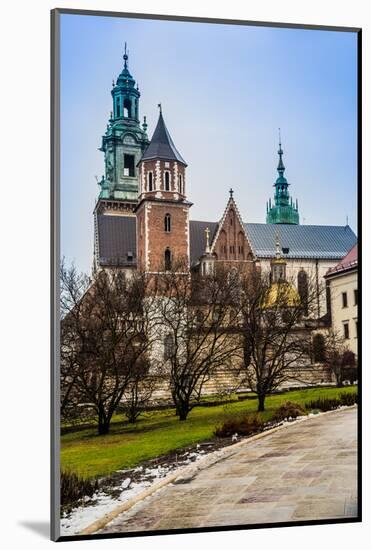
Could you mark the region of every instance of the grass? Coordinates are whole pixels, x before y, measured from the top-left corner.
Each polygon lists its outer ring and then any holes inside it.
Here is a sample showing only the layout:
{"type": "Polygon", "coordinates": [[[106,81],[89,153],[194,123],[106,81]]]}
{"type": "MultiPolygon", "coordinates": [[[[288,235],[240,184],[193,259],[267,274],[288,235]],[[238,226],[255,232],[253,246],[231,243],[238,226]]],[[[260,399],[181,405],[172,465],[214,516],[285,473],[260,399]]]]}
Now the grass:
{"type": "MultiPolygon", "coordinates": [[[[238,402],[228,403],[223,402],[219,405],[211,407],[195,407],[185,422],[180,422],[172,409],[153,411],[143,414],[134,426],[129,424],[123,415],[116,415],[113,419],[110,433],[104,436],[97,436],[95,426],[75,429],[61,436],[61,463],[62,471],[75,473],[81,478],[85,479],[108,475],[117,470],[134,467],[142,462],[211,438],[216,426],[232,416],[256,413],[257,402],[254,398],[238,402]]],[[[267,421],[273,416],[275,409],[288,400],[302,404],[309,401],[325,397],[336,397],[343,392],[358,392],[356,387],[344,388],[314,388],[288,392],[267,397],[265,411],[258,414],[263,422],[267,421]]]]}

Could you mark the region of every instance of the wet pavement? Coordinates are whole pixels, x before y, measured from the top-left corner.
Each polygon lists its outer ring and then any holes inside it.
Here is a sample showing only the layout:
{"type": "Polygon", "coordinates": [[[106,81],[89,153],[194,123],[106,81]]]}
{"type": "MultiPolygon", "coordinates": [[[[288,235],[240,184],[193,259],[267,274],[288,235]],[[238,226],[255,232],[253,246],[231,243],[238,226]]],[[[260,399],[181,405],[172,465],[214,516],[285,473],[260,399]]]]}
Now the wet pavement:
{"type": "Polygon", "coordinates": [[[314,416],[305,421],[289,424],[284,428],[255,441],[247,441],[232,454],[201,471],[189,482],[168,485],[110,522],[98,533],[105,533],[180,529],[282,522],[347,518],[357,516],[357,407],[339,409],[329,414],[314,416]]]}

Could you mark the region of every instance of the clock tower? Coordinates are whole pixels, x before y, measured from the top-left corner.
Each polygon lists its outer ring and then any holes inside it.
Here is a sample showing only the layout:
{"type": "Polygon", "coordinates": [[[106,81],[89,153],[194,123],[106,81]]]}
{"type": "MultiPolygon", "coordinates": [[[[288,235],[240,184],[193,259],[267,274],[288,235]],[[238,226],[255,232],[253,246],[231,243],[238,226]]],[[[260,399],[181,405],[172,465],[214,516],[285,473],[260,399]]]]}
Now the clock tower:
{"type": "Polygon", "coordinates": [[[138,172],[137,165],[148,143],[146,116],[141,126],[139,119],[139,104],[140,94],[138,86],[128,69],[128,54],[125,43],[124,67],[117,80],[112,82],[112,87],[111,91],[113,106],[100,149],[105,155],[105,173],[99,182],[100,190],[98,201],[103,201],[106,208],[129,213],[134,210],[138,197],[138,172]]]}
{"type": "MultiPolygon", "coordinates": [[[[125,231],[129,230],[135,233],[135,215],[134,211],[138,201],[138,194],[139,178],[138,163],[149,143],[147,132],[146,116],[141,126],[139,119],[139,105],[140,95],[139,88],[128,69],[128,54],[125,42],[124,61],[124,67],[117,80],[112,82],[111,96],[113,104],[110,116],[100,149],[104,153],[105,163],[104,174],[98,182],[100,191],[94,211],[94,257],[93,270],[102,265],[102,252],[100,245],[101,235],[111,235],[113,231],[110,224],[110,217],[115,216],[130,218],[125,226],[125,231]]],[[[117,250],[108,250],[110,254],[118,255],[117,250]]],[[[124,219],[120,225],[124,227],[124,219]]],[[[135,260],[133,255],[131,263],[135,260]]],[[[121,257],[120,264],[124,261],[121,257]]],[[[126,259],[124,263],[130,261],[126,259]]]]}

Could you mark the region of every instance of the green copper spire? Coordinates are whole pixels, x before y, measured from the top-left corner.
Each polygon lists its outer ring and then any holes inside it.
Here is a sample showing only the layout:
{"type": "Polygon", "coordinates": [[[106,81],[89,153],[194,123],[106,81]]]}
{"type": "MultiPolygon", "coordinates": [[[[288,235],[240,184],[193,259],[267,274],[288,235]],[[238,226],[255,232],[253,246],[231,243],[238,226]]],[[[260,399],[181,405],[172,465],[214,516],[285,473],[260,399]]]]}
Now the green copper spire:
{"type": "Polygon", "coordinates": [[[139,119],[139,107],[140,93],[135,81],[128,68],[129,53],[125,42],[123,59],[124,66],[116,81],[113,79],[111,92],[113,105],[106,131],[102,139],[102,145],[100,149],[105,155],[105,175],[100,184],[101,190],[98,198],[135,203],[138,197],[139,175],[137,165],[149,143],[147,132],[147,125],[145,116],[143,126],[139,119]]]}
{"type": "Polygon", "coordinates": [[[284,174],[285,168],[282,158],[283,154],[280,130],[279,128],[279,148],[278,150],[279,160],[277,168],[278,176],[274,185],[275,189],[274,200],[274,206],[272,206],[270,198],[266,208],[267,213],[266,216],[266,223],[271,224],[299,224],[298,204],[296,200],[296,205],[295,207],[290,196],[288,188],[289,184],[284,174]]]}

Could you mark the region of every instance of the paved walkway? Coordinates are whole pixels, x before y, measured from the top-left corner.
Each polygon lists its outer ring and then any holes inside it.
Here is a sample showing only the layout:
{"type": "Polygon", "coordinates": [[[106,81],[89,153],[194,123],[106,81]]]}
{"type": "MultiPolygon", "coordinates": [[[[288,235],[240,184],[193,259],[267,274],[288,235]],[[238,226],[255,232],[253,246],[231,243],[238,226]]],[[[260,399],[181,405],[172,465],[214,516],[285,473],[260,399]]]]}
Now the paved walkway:
{"type": "Polygon", "coordinates": [[[232,455],[199,472],[189,483],[168,485],[118,517],[99,532],[104,533],[235,525],[353,517],[357,515],[357,408],[350,408],[312,418],[302,423],[296,423],[254,442],[247,442],[232,455]]]}

